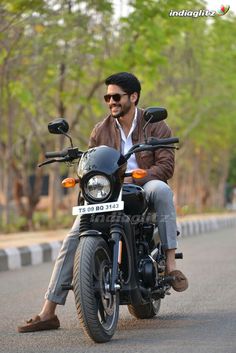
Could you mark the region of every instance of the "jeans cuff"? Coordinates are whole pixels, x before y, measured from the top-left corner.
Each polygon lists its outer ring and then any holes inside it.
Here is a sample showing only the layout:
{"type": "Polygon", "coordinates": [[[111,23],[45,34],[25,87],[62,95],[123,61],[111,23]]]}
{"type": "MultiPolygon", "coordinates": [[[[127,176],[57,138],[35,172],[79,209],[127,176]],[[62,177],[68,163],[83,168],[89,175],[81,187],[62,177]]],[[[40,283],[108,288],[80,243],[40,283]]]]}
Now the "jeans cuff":
{"type": "Polygon", "coordinates": [[[49,291],[47,291],[45,295],[45,299],[53,302],[59,305],[65,305],[66,299],[66,295],[67,297],[68,292],[69,291],[65,290],[65,295],[62,296],[58,296],[49,291]]]}

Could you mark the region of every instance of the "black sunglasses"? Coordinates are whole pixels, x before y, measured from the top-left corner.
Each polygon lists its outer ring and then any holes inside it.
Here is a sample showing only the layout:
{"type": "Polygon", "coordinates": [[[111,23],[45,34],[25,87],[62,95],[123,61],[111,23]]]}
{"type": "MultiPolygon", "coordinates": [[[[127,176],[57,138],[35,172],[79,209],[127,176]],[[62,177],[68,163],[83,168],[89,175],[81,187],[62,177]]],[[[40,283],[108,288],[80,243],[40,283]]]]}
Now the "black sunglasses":
{"type": "Polygon", "coordinates": [[[126,93],[122,94],[116,93],[118,94],[108,94],[104,95],[104,98],[105,102],[109,103],[111,98],[116,102],[119,102],[120,101],[122,96],[127,95],[129,94],[126,93]]]}

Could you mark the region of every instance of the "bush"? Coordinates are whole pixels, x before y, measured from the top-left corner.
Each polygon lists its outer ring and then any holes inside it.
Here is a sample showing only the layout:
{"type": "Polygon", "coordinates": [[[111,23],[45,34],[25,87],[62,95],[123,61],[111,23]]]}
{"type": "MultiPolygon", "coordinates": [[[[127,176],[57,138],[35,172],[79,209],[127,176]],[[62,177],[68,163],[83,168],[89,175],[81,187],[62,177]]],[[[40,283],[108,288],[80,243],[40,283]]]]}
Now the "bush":
{"type": "Polygon", "coordinates": [[[10,217],[10,224],[6,225],[3,225],[2,220],[1,218],[0,227],[0,232],[3,233],[7,233],[18,232],[27,230],[28,227],[27,218],[22,216],[16,216],[15,214],[11,214],[10,217]]]}
{"type": "Polygon", "coordinates": [[[58,211],[58,216],[54,219],[50,219],[47,213],[42,211],[40,212],[38,211],[34,213],[33,222],[36,230],[43,229],[51,229],[68,228],[72,226],[73,221],[73,217],[70,215],[61,211],[58,211]]]}
{"type": "MultiPolygon", "coordinates": [[[[33,216],[33,225],[35,230],[45,230],[65,228],[69,228],[73,225],[74,217],[71,215],[62,211],[58,211],[58,216],[54,219],[50,219],[47,212],[41,211],[36,211],[33,216]]],[[[0,217],[0,233],[10,233],[26,231],[28,230],[28,223],[27,218],[22,216],[18,216],[13,212],[10,216],[10,225],[3,225],[2,219],[0,217]]]]}

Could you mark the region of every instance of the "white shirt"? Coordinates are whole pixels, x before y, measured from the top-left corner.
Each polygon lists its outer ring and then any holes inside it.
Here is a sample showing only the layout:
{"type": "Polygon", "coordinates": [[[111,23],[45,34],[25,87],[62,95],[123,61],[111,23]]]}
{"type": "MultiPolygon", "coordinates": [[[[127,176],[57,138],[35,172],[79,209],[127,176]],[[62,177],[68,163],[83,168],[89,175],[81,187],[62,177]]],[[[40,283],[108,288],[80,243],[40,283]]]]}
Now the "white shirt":
{"type": "MultiPolygon", "coordinates": [[[[118,118],[116,121],[120,131],[121,135],[121,152],[122,154],[126,154],[133,145],[132,138],[132,134],[137,125],[137,108],[135,108],[135,113],[131,128],[127,136],[127,138],[125,134],[120,123],[119,124],[118,118]]],[[[133,170],[138,168],[138,165],[136,159],[135,154],[132,154],[130,158],[128,159],[127,164],[127,170],[125,171],[129,172],[133,170]]]]}

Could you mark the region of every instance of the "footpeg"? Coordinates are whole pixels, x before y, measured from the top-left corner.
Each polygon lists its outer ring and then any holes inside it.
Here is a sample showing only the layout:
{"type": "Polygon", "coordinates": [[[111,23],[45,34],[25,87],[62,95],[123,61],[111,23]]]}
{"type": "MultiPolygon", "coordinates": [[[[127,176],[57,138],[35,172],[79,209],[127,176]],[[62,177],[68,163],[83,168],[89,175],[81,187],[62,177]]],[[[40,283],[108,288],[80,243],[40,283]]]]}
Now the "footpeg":
{"type": "Polygon", "coordinates": [[[180,253],[175,253],[175,259],[183,259],[183,253],[182,252],[180,253]]]}
{"type": "Polygon", "coordinates": [[[73,290],[73,285],[68,283],[63,283],[61,286],[62,290],[73,290]]]}
{"type": "Polygon", "coordinates": [[[165,276],[162,281],[162,283],[167,284],[171,284],[172,281],[175,280],[175,276],[165,276]]]}

